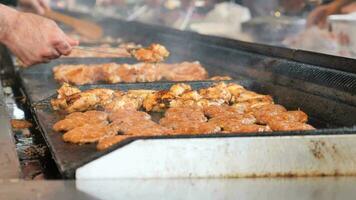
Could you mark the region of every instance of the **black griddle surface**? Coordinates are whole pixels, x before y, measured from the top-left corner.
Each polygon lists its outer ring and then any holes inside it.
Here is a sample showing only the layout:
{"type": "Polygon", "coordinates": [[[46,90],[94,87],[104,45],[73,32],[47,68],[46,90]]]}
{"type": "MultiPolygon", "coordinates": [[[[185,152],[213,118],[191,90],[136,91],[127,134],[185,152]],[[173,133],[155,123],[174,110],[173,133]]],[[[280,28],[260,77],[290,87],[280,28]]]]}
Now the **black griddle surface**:
{"type": "MultiPolygon", "coordinates": [[[[227,81],[230,82],[236,82],[254,91],[265,94],[270,94],[275,97],[276,102],[285,106],[289,109],[295,109],[299,108],[308,113],[311,119],[309,122],[321,130],[313,131],[279,132],[264,134],[259,133],[243,134],[215,134],[207,136],[205,135],[198,135],[180,136],[184,138],[217,137],[249,137],[304,135],[337,134],[341,134],[354,133],[354,129],[345,127],[356,124],[356,120],[351,116],[356,116],[356,107],[355,107],[326,98],[294,89],[287,88],[282,86],[274,85],[266,83],[262,84],[255,81],[247,80],[243,81],[227,81]],[[330,106],[325,110],[325,106],[330,106]]],[[[62,139],[62,133],[54,132],[51,127],[57,122],[65,116],[57,112],[53,111],[50,105],[51,97],[36,104],[33,110],[46,140],[55,160],[59,170],[65,178],[74,178],[76,169],[81,166],[111,151],[127,144],[136,139],[130,139],[121,143],[106,151],[100,153],[96,149],[96,144],[90,144],[80,145],[65,143],[62,139]]],[[[146,83],[144,84],[127,84],[82,86],[81,89],[84,90],[92,88],[106,88],[123,90],[138,89],[152,89],[157,90],[168,89],[173,83],[146,83]]],[[[194,89],[205,88],[215,83],[207,80],[206,82],[188,82],[194,89]]],[[[179,136],[169,137],[155,137],[155,139],[174,138],[180,138],[179,136]]],[[[137,137],[143,139],[148,137],[137,137]]],[[[56,96],[52,94],[52,99],[56,96]]]]}

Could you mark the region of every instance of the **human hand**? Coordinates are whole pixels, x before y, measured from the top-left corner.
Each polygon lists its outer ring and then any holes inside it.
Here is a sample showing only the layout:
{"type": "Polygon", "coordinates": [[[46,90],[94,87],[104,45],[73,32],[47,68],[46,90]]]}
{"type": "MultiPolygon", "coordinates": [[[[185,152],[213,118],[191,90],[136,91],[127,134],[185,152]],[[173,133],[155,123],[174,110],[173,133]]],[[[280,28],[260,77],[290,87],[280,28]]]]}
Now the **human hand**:
{"type": "Polygon", "coordinates": [[[23,62],[26,67],[37,63],[48,62],[52,59],[58,58],[62,55],[69,55],[73,46],[78,45],[78,41],[71,39],[59,28],[55,22],[46,18],[30,13],[23,13],[12,9],[7,11],[7,15],[6,13],[7,21],[5,31],[0,37],[0,40],[23,62]]]}

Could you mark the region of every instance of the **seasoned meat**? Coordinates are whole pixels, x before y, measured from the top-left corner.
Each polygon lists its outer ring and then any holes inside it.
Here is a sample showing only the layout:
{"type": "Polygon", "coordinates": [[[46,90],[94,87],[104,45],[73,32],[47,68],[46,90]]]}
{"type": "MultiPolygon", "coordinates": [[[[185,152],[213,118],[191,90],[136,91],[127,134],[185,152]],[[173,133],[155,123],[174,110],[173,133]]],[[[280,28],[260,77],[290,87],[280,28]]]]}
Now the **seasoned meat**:
{"type": "Polygon", "coordinates": [[[73,94],[68,96],[64,96],[64,93],[61,94],[61,98],[53,99],[51,101],[52,106],[54,110],[64,110],[69,113],[76,112],[85,111],[89,110],[94,109],[99,106],[103,106],[107,104],[112,101],[113,98],[119,94],[118,91],[114,91],[109,89],[105,89],[100,88],[96,89],[93,89],[82,92],[76,93],[73,94]]]}
{"type": "Polygon", "coordinates": [[[225,127],[223,133],[241,133],[258,132],[270,132],[271,130],[269,126],[266,126],[254,124],[240,124],[234,123],[236,124],[230,123],[229,125],[225,127]]]}
{"type": "Polygon", "coordinates": [[[184,63],[170,64],[166,64],[162,63],[158,64],[159,70],[163,77],[168,80],[175,81],[187,81],[200,80],[204,80],[208,78],[208,74],[206,70],[203,68],[199,62],[182,62],[184,63]]]}
{"type": "Polygon", "coordinates": [[[274,116],[287,111],[283,106],[275,104],[269,104],[264,106],[263,106],[255,110],[253,113],[256,118],[258,123],[262,124],[266,124],[270,119],[271,118],[275,117],[274,116]]]}
{"type": "Polygon", "coordinates": [[[213,123],[217,125],[223,129],[223,130],[228,129],[228,127],[237,125],[237,124],[241,125],[243,124],[247,125],[248,124],[252,124],[256,123],[256,119],[252,115],[248,114],[240,115],[242,114],[225,114],[227,115],[218,116],[210,119],[209,122],[213,123]]]}
{"type": "Polygon", "coordinates": [[[167,49],[163,46],[159,44],[151,44],[149,47],[145,48],[141,48],[132,50],[131,53],[137,60],[145,62],[161,62],[165,60],[169,55],[169,53],[167,49]]]}
{"type": "Polygon", "coordinates": [[[157,136],[168,135],[172,133],[172,130],[154,123],[153,121],[151,124],[144,124],[147,126],[141,127],[142,125],[131,127],[126,133],[125,131],[125,135],[145,136],[157,136]]]}
{"type": "Polygon", "coordinates": [[[90,84],[95,83],[102,79],[101,69],[102,65],[87,65],[81,64],[79,65],[60,65],[53,68],[54,78],[59,82],[65,82],[78,85],[90,84]]]}
{"type": "Polygon", "coordinates": [[[210,118],[217,117],[224,115],[235,114],[241,114],[245,113],[235,107],[224,105],[219,106],[217,105],[212,105],[210,106],[204,107],[204,114],[210,118]]]}
{"type": "MultiPolygon", "coordinates": [[[[302,111],[299,110],[295,111],[289,111],[280,113],[274,116],[272,120],[282,121],[293,122],[299,122],[306,123],[308,120],[308,116],[302,111]]],[[[268,123],[269,119],[267,122],[268,123]]]]}
{"type": "Polygon", "coordinates": [[[81,112],[75,112],[68,115],[62,120],[61,120],[54,124],[53,129],[54,130],[58,132],[71,130],[77,127],[80,127],[86,124],[95,124],[99,123],[104,122],[108,119],[108,114],[104,112],[98,111],[88,111],[83,113],[81,112]]]}
{"type": "Polygon", "coordinates": [[[109,112],[114,112],[118,110],[124,109],[135,110],[139,109],[142,105],[143,103],[143,99],[132,96],[128,94],[125,94],[120,97],[116,97],[111,100],[112,101],[103,105],[104,109],[109,112]]]}
{"type": "Polygon", "coordinates": [[[174,127],[174,134],[209,134],[216,133],[220,132],[221,128],[215,124],[214,123],[204,122],[191,122],[186,121],[178,123],[178,126],[174,127]]]}
{"type": "Polygon", "coordinates": [[[146,111],[150,111],[161,112],[165,110],[165,109],[169,107],[169,102],[174,99],[174,95],[173,97],[167,90],[162,90],[164,91],[158,91],[148,95],[147,96],[143,101],[143,107],[146,111]]]}
{"type": "Polygon", "coordinates": [[[184,94],[185,93],[190,92],[192,89],[190,85],[182,83],[177,83],[179,84],[175,84],[169,89],[169,93],[173,96],[176,97],[180,97],[179,96],[184,94]]]}
{"type": "Polygon", "coordinates": [[[269,125],[273,131],[295,131],[310,130],[314,130],[316,129],[312,126],[308,124],[300,122],[281,121],[275,120],[273,120],[268,123],[268,127],[269,125]]]}
{"type": "Polygon", "coordinates": [[[127,139],[132,138],[132,136],[124,135],[114,135],[112,136],[107,136],[100,139],[96,147],[97,149],[97,150],[101,151],[106,149],[110,147],[127,139]]]}
{"type": "Polygon", "coordinates": [[[203,97],[202,98],[209,100],[222,100],[227,103],[231,100],[231,95],[228,89],[226,84],[224,82],[220,82],[220,83],[214,85],[214,86],[202,89],[199,90],[199,94],[203,97]]]}
{"type": "Polygon", "coordinates": [[[78,89],[78,88],[70,86],[68,83],[64,83],[60,88],[60,89],[57,90],[58,96],[58,98],[65,98],[65,97],[73,95],[81,92],[82,91],[78,89]]]}
{"type": "Polygon", "coordinates": [[[134,110],[126,109],[119,109],[109,115],[109,120],[112,121],[128,119],[137,119],[137,121],[144,120],[150,120],[151,118],[151,116],[145,112],[138,111],[134,110]]]}
{"type": "Polygon", "coordinates": [[[176,107],[174,108],[169,108],[165,113],[165,118],[181,120],[189,121],[193,121],[206,122],[207,120],[207,119],[204,115],[203,110],[198,107],[176,107]]]}
{"type": "Polygon", "coordinates": [[[67,132],[63,135],[63,140],[66,142],[83,144],[86,143],[91,143],[99,141],[102,137],[107,136],[109,132],[107,130],[107,122],[101,122],[103,123],[93,124],[86,124],[80,127],[77,127],[67,132]]]}

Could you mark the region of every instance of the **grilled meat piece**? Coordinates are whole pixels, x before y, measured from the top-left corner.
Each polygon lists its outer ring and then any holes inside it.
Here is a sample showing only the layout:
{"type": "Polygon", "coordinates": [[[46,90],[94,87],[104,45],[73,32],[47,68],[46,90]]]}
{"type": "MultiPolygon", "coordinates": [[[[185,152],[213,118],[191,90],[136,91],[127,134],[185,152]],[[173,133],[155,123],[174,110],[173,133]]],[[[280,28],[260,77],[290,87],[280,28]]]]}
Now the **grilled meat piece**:
{"type": "Polygon", "coordinates": [[[204,107],[204,114],[210,118],[217,117],[224,115],[233,114],[244,114],[240,110],[235,107],[224,105],[219,106],[215,105],[211,105],[211,106],[204,107]]]}
{"type": "Polygon", "coordinates": [[[243,133],[260,132],[270,132],[272,131],[270,127],[268,126],[259,125],[255,124],[242,124],[230,123],[229,125],[225,127],[223,133],[243,133]]]}
{"type": "Polygon", "coordinates": [[[300,122],[283,121],[273,120],[268,123],[268,126],[274,131],[297,131],[310,130],[314,130],[316,129],[312,126],[308,124],[300,122]]]}
{"type": "Polygon", "coordinates": [[[63,135],[63,140],[66,142],[75,143],[80,144],[97,142],[98,141],[102,138],[110,134],[107,133],[112,133],[107,131],[107,122],[100,122],[102,123],[94,124],[86,124],[82,126],[78,127],[75,128],[67,132],[63,135]]]}
{"type": "MultiPolygon", "coordinates": [[[[85,111],[89,110],[94,109],[98,106],[102,106],[108,104],[114,97],[119,95],[120,93],[118,91],[114,91],[109,89],[96,88],[98,89],[92,89],[82,92],[72,94],[68,96],[63,92],[58,95],[57,99],[52,99],[51,102],[52,106],[54,110],[64,110],[69,113],[81,111],[85,111]]],[[[64,91],[64,89],[68,88],[71,90],[76,90],[72,88],[65,85],[58,91],[64,91]]]]}
{"type": "Polygon", "coordinates": [[[217,133],[221,131],[221,128],[215,124],[214,123],[204,122],[191,122],[186,121],[178,123],[178,126],[175,127],[174,132],[175,136],[177,134],[208,134],[217,133]]]}
{"type": "Polygon", "coordinates": [[[209,100],[222,100],[227,103],[229,103],[231,99],[231,95],[226,84],[223,82],[219,82],[221,83],[216,84],[211,87],[206,88],[202,89],[199,90],[199,94],[203,97],[202,98],[209,100]]]}
{"type": "Polygon", "coordinates": [[[271,104],[260,107],[253,112],[253,113],[257,120],[257,123],[262,124],[267,124],[268,121],[275,116],[279,114],[283,113],[287,111],[283,106],[275,104],[271,104]]]}
{"type": "Polygon", "coordinates": [[[96,150],[102,151],[112,146],[125,140],[133,137],[134,136],[124,135],[115,135],[111,136],[107,136],[100,139],[96,147],[98,149],[96,150]]]}
{"type": "Polygon", "coordinates": [[[78,85],[91,84],[95,83],[103,79],[101,71],[101,69],[104,64],[91,65],[87,65],[81,64],[79,65],[60,65],[53,68],[54,77],[58,82],[62,83],[66,82],[67,83],[78,85]]]}
{"type": "Polygon", "coordinates": [[[166,118],[179,120],[192,121],[206,122],[207,120],[207,118],[205,117],[203,112],[201,108],[197,107],[177,107],[173,108],[169,108],[165,113],[165,117],[161,119],[163,119],[166,118]]]}
{"type": "Polygon", "coordinates": [[[73,95],[81,92],[82,91],[75,87],[73,87],[67,83],[64,83],[61,87],[61,88],[57,90],[58,96],[57,98],[65,98],[65,97],[73,95]]]}
{"type": "Polygon", "coordinates": [[[150,120],[151,118],[151,116],[145,112],[138,111],[134,110],[126,109],[119,109],[112,113],[110,113],[109,118],[110,121],[113,122],[117,120],[133,119],[137,119],[136,121],[146,120],[150,120]]]}
{"type": "Polygon", "coordinates": [[[165,60],[169,55],[170,54],[167,49],[163,46],[159,44],[151,44],[149,47],[145,48],[133,49],[131,52],[131,53],[138,61],[149,62],[161,62],[165,60]]]}
{"type": "Polygon", "coordinates": [[[107,121],[108,115],[107,113],[99,111],[88,111],[83,113],[81,112],[75,112],[68,115],[62,120],[61,120],[54,124],[53,129],[54,130],[58,132],[67,131],[71,130],[77,127],[80,127],[86,124],[96,124],[107,121]]]}
{"type": "Polygon", "coordinates": [[[189,81],[200,80],[204,80],[208,78],[208,74],[206,70],[204,69],[200,63],[196,61],[197,62],[186,62],[174,64],[168,64],[162,63],[158,64],[159,70],[163,77],[168,80],[173,81],[189,81]]]}

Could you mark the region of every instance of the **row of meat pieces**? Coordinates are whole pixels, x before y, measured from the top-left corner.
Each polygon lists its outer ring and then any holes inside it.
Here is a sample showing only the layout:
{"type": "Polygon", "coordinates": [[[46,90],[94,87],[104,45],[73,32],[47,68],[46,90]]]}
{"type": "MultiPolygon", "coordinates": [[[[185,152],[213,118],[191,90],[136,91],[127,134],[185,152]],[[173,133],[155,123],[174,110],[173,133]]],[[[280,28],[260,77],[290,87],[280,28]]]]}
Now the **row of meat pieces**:
{"type": "Polygon", "coordinates": [[[65,64],[57,66],[53,68],[54,78],[59,82],[63,82],[78,85],[90,84],[103,82],[104,83],[115,83],[124,82],[128,83],[139,82],[151,82],[163,80],[178,81],[203,80],[207,79],[208,77],[207,71],[203,68],[199,62],[184,62],[182,63],[171,64],[155,63],[122,64],[115,63],[95,64],[87,65],[83,64],[75,65],[69,65],[65,64]]]}
{"type": "Polygon", "coordinates": [[[57,91],[58,95],[56,99],[52,99],[51,103],[54,110],[63,110],[69,113],[79,111],[84,111],[94,109],[101,107],[111,112],[115,111],[115,109],[128,109],[128,108],[137,110],[142,108],[147,111],[162,112],[171,107],[178,107],[191,106],[206,107],[212,105],[232,105],[237,108],[243,113],[248,112],[252,109],[267,104],[273,104],[272,96],[259,94],[245,89],[242,86],[235,83],[230,83],[220,82],[210,87],[199,89],[201,90],[193,90],[190,85],[181,83],[172,85],[169,90],[162,90],[158,91],[154,90],[130,90],[126,92],[102,88],[92,89],[81,92],[78,88],[65,84],[57,91]]]}
{"type": "Polygon", "coordinates": [[[168,135],[205,134],[262,132],[279,131],[308,130],[313,130],[314,128],[306,123],[308,118],[304,112],[300,111],[287,111],[283,106],[271,104],[262,107],[249,114],[241,114],[237,108],[225,105],[219,106],[209,106],[203,109],[199,107],[180,107],[170,108],[165,112],[165,116],[161,118],[158,124],[151,120],[150,115],[141,111],[121,109],[109,114],[106,112],[98,111],[76,112],[68,115],[62,120],[56,123],[53,127],[54,130],[60,132],[66,132],[63,136],[63,141],[74,143],[85,143],[98,142],[97,149],[102,150],[129,138],[140,136],[157,136],[168,135]]]}

